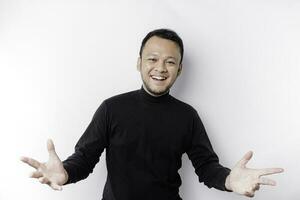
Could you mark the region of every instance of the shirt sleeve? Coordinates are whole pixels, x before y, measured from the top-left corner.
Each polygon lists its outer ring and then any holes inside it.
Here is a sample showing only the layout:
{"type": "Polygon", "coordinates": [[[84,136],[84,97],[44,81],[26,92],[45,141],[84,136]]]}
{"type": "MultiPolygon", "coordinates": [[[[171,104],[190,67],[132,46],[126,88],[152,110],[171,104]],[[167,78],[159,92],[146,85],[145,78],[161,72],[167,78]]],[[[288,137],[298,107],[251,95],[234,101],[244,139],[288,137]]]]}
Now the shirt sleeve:
{"type": "Polygon", "coordinates": [[[199,179],[199,182],[204,182],[205,185],[210,188],[213,187],[219,190],[228,191],[225,187],[225,181],[230,172],[230,169],[223,166],[219,164],[219,160],[218,157],[214,151],[207,135],[204,127],[198,114],[196,110],[194,110],[193,122],[192,129],[192,134],[190,144],[187,149],[187,153],[188,157],[191,161],[197,175],[199,179]]]}
{"type": "Polygon", "coordinates": [[[75,146],[75,152],[65,160],[63,161],[63,165],[69,176],[68,181],[64,184],[74,183],[81,180],[86,178],[90,173],[92,173],[95,166],[99,161],[101,155],[104,150],[108,145],[108,129],[107,108],[104,100],[93,116],[92,120],[79,140],[75,146]]]}

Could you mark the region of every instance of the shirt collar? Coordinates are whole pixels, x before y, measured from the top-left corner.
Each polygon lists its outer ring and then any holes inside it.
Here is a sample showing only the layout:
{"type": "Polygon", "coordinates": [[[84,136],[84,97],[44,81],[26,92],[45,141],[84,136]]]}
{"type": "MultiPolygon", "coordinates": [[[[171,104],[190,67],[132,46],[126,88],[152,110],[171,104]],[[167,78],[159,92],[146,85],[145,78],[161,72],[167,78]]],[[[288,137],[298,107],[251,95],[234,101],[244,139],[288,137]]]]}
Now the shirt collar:
{"type": "Polygon", "coordinates": [[[148,102],[156,103],[160,103],[168,101],[170,99],[171,95],[169,94],[170,90],[169,90],[164,94],[160,96],[153,96],[148,93],[144,88],[142,84],[140,91],[139,89],[139,92],[142,99],[148,102]]]}

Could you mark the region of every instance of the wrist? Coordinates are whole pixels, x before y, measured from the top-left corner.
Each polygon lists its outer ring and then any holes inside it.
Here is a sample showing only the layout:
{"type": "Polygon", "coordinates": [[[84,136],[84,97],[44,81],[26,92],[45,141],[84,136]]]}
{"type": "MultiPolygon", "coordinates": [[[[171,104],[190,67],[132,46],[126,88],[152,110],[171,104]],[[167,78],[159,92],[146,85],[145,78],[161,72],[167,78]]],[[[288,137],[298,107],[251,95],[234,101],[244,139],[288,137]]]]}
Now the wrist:
{"type": "Polygon", "coordinates": [[[231,191],[232,191],[232,189],[230,185],[230,173],[226,178],[225,182],[225,186],[226,190],[231,191]]]}
{"type": "Polygon", "coordinates": [[[64,168],[65,181],[64,179],[63,185],[67,183],[69,179],[69,177],[67,172],[64,168]]]}

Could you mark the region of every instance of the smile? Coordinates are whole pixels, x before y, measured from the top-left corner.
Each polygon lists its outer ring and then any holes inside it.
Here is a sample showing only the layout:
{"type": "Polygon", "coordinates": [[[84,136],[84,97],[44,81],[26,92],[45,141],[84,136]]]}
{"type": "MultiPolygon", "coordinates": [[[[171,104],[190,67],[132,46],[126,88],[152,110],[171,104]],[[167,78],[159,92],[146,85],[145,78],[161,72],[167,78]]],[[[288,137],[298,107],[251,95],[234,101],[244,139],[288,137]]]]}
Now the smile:
{"type": "Polygon", "coordinates": [[[167,77],[162,76],[150,75],[151,78],[158,81],[163,81],[167,79],[167,77]]]}

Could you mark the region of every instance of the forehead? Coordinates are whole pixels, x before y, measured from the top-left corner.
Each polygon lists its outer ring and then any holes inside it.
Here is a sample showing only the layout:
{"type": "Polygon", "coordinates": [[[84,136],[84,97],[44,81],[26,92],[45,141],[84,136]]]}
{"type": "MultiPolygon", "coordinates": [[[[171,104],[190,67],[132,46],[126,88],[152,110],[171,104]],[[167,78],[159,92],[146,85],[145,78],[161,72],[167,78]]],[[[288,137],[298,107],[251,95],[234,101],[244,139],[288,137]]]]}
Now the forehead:
{"type": "Polygon", "coordinates": [[[180,56],[180,49],[178,45],[173,41],[155,36],[154,36],[150,38],[146,43],[143,50],[143,54],[148,55],[146,54],[151,54],[155,53],[156,54],[167,55],[179,58],[180,56]]]}

